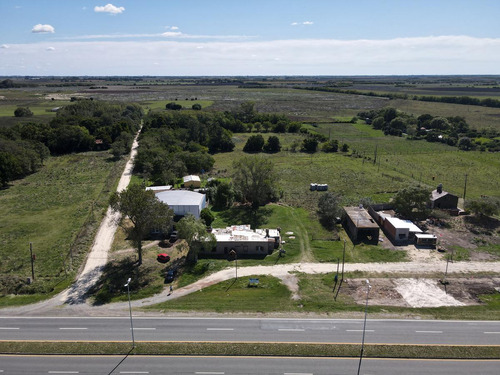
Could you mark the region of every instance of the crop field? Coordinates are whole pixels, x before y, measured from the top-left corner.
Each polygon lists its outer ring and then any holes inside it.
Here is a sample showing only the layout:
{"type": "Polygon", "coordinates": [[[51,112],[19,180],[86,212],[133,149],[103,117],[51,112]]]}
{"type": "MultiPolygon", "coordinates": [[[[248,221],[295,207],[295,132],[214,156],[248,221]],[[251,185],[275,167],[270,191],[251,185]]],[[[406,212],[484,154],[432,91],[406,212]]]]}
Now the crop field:
{"type": "Polygon", "coordinates": [[[123,162],[116,163],[110,159],[108,152],[90,152],[83,154],[78,154],[49,158],[44,167],[40,171],[25,178],[14,182],[8,189],[0,190],[0,205],[2,209],[2,219],[0,223],[0,275],[15,275],[24,279],[31,275],[29,243],[33,242],[33,251],[36,255],[35,266],[35,277],[42,282],[43,287],[50,291],[56,281],[64,278],[67,270],[71,272],[71,261],[76,268],[82,257],[93,240],[93,231],[100,222],[110,193],[115,185],[123,167],[123,162]]]}

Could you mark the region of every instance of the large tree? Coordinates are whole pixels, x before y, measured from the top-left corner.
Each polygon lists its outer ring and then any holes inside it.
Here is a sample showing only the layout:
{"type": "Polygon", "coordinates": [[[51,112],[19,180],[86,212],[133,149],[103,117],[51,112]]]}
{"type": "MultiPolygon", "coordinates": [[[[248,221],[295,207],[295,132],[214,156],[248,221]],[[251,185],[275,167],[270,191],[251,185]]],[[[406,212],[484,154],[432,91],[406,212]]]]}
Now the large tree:
{"type": "Polygon", "coordinates": [[[207,233],[206,224],[202,219],[196,219],[192,214],[188,214],[177,223],[176,226],[179,238],[186,240],[189,247],[188,258],[191,261],[196,263],[198,259],[198,255],[201,250],[209,250],[216,246],[216,241],[215,236],[211,233],[207,233]]]}
{"type": "Polygon", "coordinates": [[[119,193],[115,192],[110,198],[110,205],[112,210],[128,217],[132,223],[132,226],[126,225],[123,220],[121,222],[129,237],[138,251],[138,265],[142,265],[142,241],[155,227],[160,228],[169,228],[174,215],[172,210],[165,204],[156,197],[153,191],[145,190],[140,184],[133,184],[126,189],[119,193]]]}
{"type": "Polygon", "coordinates": [[[465,201],[465,208],[470,211],[476,216],[492,216],[498,214],[500,211],[500,201],[498,198],[488,197],[480,197],[482,198],[470,199],[465,201]]]}
{"type": "Polygon", "coordinates": [[[277,177],[274,171],[272,162],[266,159],[259,157],[245,157],[238,160],[233,163],[233,181],[234,187],[242,203],[250,203],[254,209],[279,198],[279,191],[277,183],[277,177]]]}
{"type": "Polygon", "coordinates": [[[420,186],[409,186],[409,187],[399,190],[393,198],[392,202],[397,213],[405,218],[413,220],[420,220],[424,219],[428,216],[430,209],[428,205],[431,193],[430,189],[420,186]]]}
{"type": "Polygon", "coordinates": [[[341,196],[328,192],[321,196],[318,202],[318,208],[317,212],[321,223],[325,228],[329,229],[333,229],[336,221],[336,218],[340,216],[342,212],[341,201],[341,196]]]}

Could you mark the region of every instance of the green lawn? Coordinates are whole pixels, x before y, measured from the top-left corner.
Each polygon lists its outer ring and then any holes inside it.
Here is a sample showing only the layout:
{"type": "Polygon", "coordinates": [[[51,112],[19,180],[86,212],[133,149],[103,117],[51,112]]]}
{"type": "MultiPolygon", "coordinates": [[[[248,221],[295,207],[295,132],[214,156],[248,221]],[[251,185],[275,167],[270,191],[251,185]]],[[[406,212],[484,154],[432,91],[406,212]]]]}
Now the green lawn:
{"type": "MultiPolygon", "coordinates": [[[[92,242],[95,231],[101,220],[106,207],[109,194],[113,191],[123,168],[123,161],[116,163],[107,152],[90,152],[49,158],[44,166],[40,171],[21,180],[15,181],[8,189],[0,190],[0,205],[2,209],[2,219],[0,223],[0,274],[3,275],[1,286],[4,294],[9,281],[18,278],[24,281],[31,273],[29,243],[33,243],[33,251],[36,255],[35,268],[36,282],[29,286],[22,287],[33,292],[49,292],[61,283],[66,283],[66,271],[71,275],[78,267],[92,242]]],[[[0,305],[7,301],[0,298],[0,305]]]]}

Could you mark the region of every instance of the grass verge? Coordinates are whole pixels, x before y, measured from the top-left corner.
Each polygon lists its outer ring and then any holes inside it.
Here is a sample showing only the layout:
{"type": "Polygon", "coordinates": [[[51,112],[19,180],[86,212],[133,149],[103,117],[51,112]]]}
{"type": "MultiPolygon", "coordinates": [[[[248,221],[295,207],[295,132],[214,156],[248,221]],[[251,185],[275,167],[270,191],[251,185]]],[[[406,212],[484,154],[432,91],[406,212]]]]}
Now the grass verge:
{"type": "MultiPolygon", "coordinates": [[[[131,354],[146,355],[174,355],[239,356],[289,356],[312,357],[358,357],[360,352],[360,344],[303,343],[269,343],[247,342],[136,342],[136,346],[131,354]]],[[[436,359],[500,359],[500,346],[479,346],[457,345],[446,346],[436,345],[415,345],[365,344],[363,357],[378,358],[407,358],[436,359]]],[[[106,355],[127,354],[131,348],[131,342],[83,342],[17,341],[1,341],[0,346],[0,354],[29,354],[106,355]]]]}

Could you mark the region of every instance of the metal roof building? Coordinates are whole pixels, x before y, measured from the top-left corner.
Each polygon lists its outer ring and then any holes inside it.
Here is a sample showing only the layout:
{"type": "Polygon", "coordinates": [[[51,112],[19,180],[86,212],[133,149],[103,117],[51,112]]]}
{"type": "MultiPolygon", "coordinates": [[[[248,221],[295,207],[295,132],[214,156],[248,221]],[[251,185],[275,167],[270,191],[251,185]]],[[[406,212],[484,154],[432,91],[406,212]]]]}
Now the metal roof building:
{"type": "Polygon", "coordinates": [[[206,207],[206,198],[205,194],[194,192],[187,190],[167,190],[155,194],[158,199],[169,206],[173,210],[175,215],[180,216],[184,216],[188,214],[192,214],[198,219],[200,216],[201,210],[206,207]]]}

